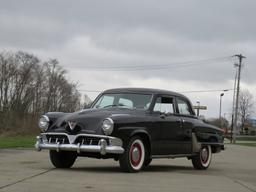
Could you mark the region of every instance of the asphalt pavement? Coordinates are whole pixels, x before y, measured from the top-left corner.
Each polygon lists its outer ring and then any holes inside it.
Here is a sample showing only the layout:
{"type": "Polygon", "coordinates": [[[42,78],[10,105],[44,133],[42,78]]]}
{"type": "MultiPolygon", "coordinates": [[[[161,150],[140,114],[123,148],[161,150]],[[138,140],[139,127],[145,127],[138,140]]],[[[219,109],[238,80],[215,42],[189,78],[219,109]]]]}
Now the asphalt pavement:
{"type": "Polygon", "coordinates": [[[227,150],[213,156],[211,167],[205,171],[194,170],[190,161],[184,158],[176,159],[163,159],[153,160],[150,166],[140,173],[130,174],[132,173],[124,173],[120,171],[118,162],[111,159],[107,160],[100,160],[85,158],[78,158],[73,168],[64,170],[54,168],[51,164],[48,157],[48,151],[37,152],[31,149],[0,149],[0,192],[6,191],[11,192],[49,192],[53,191],[70,192],[88,191],[109,192],[120,192],[125,191],[129,192],[144,191],[149,192],[154,191],[182,192],[186,191],[191,192],[256,192],[256,148],[254,147],[227,145],[227,150]]]}

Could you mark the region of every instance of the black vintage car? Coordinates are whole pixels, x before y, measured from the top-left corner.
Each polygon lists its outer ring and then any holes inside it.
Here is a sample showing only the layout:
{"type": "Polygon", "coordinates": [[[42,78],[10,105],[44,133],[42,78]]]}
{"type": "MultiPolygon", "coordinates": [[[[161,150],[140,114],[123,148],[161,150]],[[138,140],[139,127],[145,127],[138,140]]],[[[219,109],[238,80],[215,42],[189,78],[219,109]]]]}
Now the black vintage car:
{"type": "Polygon", "coordinates": [[[121,169],[128,172],[138,172],[144,167],[149,165],[152,159],[159,158],[170,158],[185,157],[192,160],[192,163],[195,169],[207,169],[211,161],[212,153],[218,153],[224,148],[222,131],[218,128],[205,123],[196,117],[190,102],[185,96],[174,92],[155,89],[133,88],[122,88],[120,89],[113,89],[104,91],[95,99],[90,108],[73,113],[51,112],[47,113],[40,118],[39,125],[42,133],[38,136],[35,146],[38,151],[42,149],[49,149],[50,158],[53,165],[58,168],[68,168],[72,166],[78,156],[97,158],[112,158],[119,161],[121,169]]]}

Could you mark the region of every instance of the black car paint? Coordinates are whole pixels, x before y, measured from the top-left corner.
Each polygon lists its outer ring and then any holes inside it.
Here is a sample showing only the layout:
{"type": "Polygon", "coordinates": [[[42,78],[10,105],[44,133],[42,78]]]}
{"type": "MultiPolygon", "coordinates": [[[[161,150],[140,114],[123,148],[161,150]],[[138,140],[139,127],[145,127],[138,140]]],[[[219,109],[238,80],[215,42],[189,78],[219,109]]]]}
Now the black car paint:
{"type": "Polygon", "coordinates": [[[173,92],[151,89],[133,89],[118,89],[108,90],[100,94],[95,100],[92,105],[93,106],[101,95],[107,93],[143,93],[152,94],[152,101],[148,110],[131,109],[119,107],[113,107],[102,109],[89,108],[75,113],[65,113],[53,112],[45,114],[50,118],[50,126],[47,132],[62,132],[70,134],[85,133],[103,135],[104,134],[101,128],[103,119],[110,117],[114,122],[114,130],[111,136],[117,137],[122,139],[124,143],[128,141],[131,136],[138,134],[143,138],[148,146],[151,155],[190,154],[192,153],[192,133],[195,133],[199,142],[212,142],[223,143],[223,138],[221,130],[200,120],[196,117],[189,100],[183,95],[173,92]],[[182,115],[178,114],[178,108],[176,103],[175,109],[176,113],[174,114],[165,114],[153,112],[153,109],[155,101],[158,96],[170,96],[176,98],[181,98],[187,102],[190,106],[192,115],[182,115]],[[75,121],[82,128],[76,132],[69,131],[67,124],[68,121],[75,121]]]}

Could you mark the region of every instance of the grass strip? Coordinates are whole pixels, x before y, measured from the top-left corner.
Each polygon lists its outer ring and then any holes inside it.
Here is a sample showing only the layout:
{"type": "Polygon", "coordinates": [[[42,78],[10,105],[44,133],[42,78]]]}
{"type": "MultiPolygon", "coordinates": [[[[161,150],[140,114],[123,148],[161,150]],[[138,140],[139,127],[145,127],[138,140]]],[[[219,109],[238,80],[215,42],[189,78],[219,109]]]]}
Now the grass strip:
{"type": "Polygon", "coordinates": [[[250,136],[252,137],[244,136],[240,136],[236,138],[236,140],[241,141],[256,141],[256,136],[250,136]]]}
{"type": "Polygon", "coordinates": [[[0,148],[15,148],[20,147],[29,148],[33,148],[36,140],[35,136],[11,136],[9,137],[0,137],[0,148]]]}
{"type": "Polygon", "coordinates": [[[256,147],[256,143],[236,143],[236,145],[239,145],[252,147],[256,147]]]}

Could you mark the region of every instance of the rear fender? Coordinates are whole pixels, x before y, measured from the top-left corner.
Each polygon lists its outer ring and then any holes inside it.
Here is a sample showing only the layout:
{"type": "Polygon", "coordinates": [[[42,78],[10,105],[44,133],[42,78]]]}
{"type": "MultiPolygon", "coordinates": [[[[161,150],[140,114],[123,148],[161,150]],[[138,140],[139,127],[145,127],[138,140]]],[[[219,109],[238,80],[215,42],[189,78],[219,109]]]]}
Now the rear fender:
{"type": "Polygon", "coordinates": [[[203,144],[204,145],[210,145],[213,153],[217,153],[224,149],[223,139],[221,139],[221,137],[219,135],[211,133],[197,133],[197,134],[193,132],[192,135],[192,152],[195,153],[199,152],[203,144]]]}

